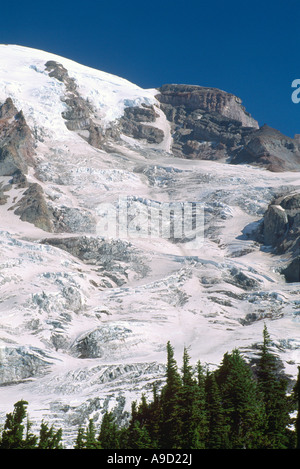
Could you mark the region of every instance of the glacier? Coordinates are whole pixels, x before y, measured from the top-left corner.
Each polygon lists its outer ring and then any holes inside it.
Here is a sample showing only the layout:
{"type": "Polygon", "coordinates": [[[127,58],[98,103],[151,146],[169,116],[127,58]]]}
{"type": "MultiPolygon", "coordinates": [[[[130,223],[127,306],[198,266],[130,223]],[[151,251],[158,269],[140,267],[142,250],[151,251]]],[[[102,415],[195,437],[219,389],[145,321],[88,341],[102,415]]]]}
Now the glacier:
{"type": "MultiPolygon", "coordinates": [[[[24,399],[29,402],[28,412],[36,429],[43,420],[62,428],[65,445],[72,446],[79,427],[92,418],[98,424],[107,408],[113,409],[120,422],[128,418],[131,402],[141,397],[142,392],[151,396],[153,382],[164,383],[166,342],[170,340],[180,363],[184,345],[189,347],[191,359],[213,367],[220,363],[224,353],[238,347],[249,360],[255,358],[265,323],[271,336],[273,349],[282,360],[286,374],[294,380],[300,360],[300,307],[299,282],[287,282],[281,270],[291,256],[289,252],[277,253],[261,239],[261,228],[266,210],[277,196],[300,192],[300,170],[273,172],[264,167],[247,164],[231,164],[227,157],[209,160],[179,157],[173,153],[175,133],[154,89],[145,90],[126,80],[49,53],[16,45],[0,45],[0,104],[11,98],[17,110],[21,110],[34,139],[34,150],[22,183],[11,174],[0,176],[0,265],[0,417],[3,422],[17,400],[24,399]],[[204,240],[199,248],[159,236],[104,237],[97,230],[103,204],[117,205],[120,198],[138,202],[142,211],[152,204],[196,202],[204,206],[204,240]],[[32,206],[25,189],[39,186],[51,230],[19,214],[32,206]],[[122,122],[127,108],[155,109],[148,121],[122,122]],[[54,76],[46,70],[45,64],[50,61],[63,65],[64,77],[54,76]],[[63,117],[71,113],[72,131],[63,117]]],[[[205,150],[215,148],[213,143],[199,142],[205,150]]]]}

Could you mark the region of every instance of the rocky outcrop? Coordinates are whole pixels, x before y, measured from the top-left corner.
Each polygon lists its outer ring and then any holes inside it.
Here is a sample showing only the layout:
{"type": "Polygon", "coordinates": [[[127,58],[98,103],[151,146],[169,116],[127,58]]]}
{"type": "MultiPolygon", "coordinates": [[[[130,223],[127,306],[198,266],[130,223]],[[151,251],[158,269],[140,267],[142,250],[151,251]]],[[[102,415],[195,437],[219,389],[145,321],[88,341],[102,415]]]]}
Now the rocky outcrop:
{"type": "Polygon", "coordinates": [[[115,129],[104,129],[97,122],[94,115],[95,111],[89,101],[83,98],[80,94],[75,80],[69,76],[68,70],[60,63],[53,61],[48,61],[44,66],[50,77],[54,77],[65,85],[66,91],[65,95],[62,99],[66,105],[66,109],[62,114],[66,127],[71,131],[75,131],[85,140],[91,145],[97,148],[103,148],[106,142],[106,137],[110,137],[119,138],[119,132],[115,129]]]}
{"type": "Polygon", "coordinates": [[[237,151],[231,163],[236,164],[249,164],[264,167],[269,170],[274,172],[289,171],[296,171],[300,169],[300,144],[297,140],[287,137],[280,132],[266,125],[264,125],[257,131],[249,135],[245,140],[245,145],[237,151]]]}
{"type": "Polygon", "coordinates": [[[28,170],[28,165],[33,165],[34,141],[31,131],[27,124],[22,111],[18,112],[10,97],[0,106],[0,176],[11,176],[18,172],[26,174],[28,170]]]}
{"type": "Polygon", "coordinates": [[[279,205],[274,203],[269,206],[267,211],[264,217],[264,242],[266,245],[277,246],[282,242],[288,230],[289,225],[288,218],[286,211],[279,205]]]}
{"type": "Polygon", "coordinates": [[[68,72],[63,65],[55,61],[51,60],[47,62],[46,61],[45,68],[48,73],[50,77],[54,77],[55,78],[59,81],[65,84],[67,89],[71,92],[75,92],[76,90],[76,83],[74,79],[70,77],[69,76],[68,72]]]}
{"type": "Polygon", "coordinates": [[[120,132],[128,136],[137,139],[145,140],[149,143],[153,144],[157,144],[162,142],[164,138],[164,132],[150,123],[154,123],[159,115],[155,110],[153,106],[142,105],[141,107],[131,107],[125,108],[124,112],[124,116],[119,120],[119,124],[121,128],[120,132]]]}
{"type": "Polygon", "coordinates": [[[34,158],[35,142],[30,129],[26,122],[25,118],[22,111],[18,111],[11,98],[7,98],[5,102],[0,106],[0,176],[8,176],[12,177],[5,187],[0,187],[0,205],[7,202],[9,190],[13,187],[17,189],[25,189],[21,199],[13,206],[8,210],[14,210],[14,213],[19,216],[21,220],[31,223],[40,228],[46,231],[52,231],[53,227],[42,187],[36,183],[28,183],[27,179],[28,167],[34,165],[34,158]]]}
{"type": "Polygon", "coordinates": [[[172,151],[176,156],[185,158],[217,160],[222,159],[234,164],[249,164],[262,167],[274,172],[291,171],[297,171],[300,167],[300,141],[298,136],[293,139],[266,125],[259,128],[258,124],[243,107],[240,99],[232,94],[217,89],[191,85],[162,85],[157,96],[162,108],[171,124],[173,141],[172,151]]]}
{"type": "Polygon", "coordinates": [[[18,112],[18,111],[14,105],[12,100],[10,97],[6,99],[6,100],[0,107],[0,118],[1,120],[6,119],[10,119],[14,117],[18,112]]]}
{"type": "Polygon", "coordinates": [[[215,88],[210,88],[193,85],[179,85],[167,84],[159,88],[160,93],[157,97],[161,103],[169,105],[173,108],[183,107],[187,111],[191,112],[200,109],[205,112],[212,113],[216,112],[216,113],[232,120],[240,122],[243,127],[249,127],[258,128],[258,124],[245,110],[241,103],[242,103],[241,99],[232,94],[223,91],[215,88]]]}
{"type": "Polygon", "coordinates": [[[285,277],[287,282],[300,282],[300,197],[300,193],[297,192],[279,197],[269,206],[264,218],[263,229],[264,243],[272,246],[277,254],[286,254],[289,260],[281,270],[282,273],[285,277]]]}
{"type": "Polygon", "coordinates": [[[19,216],[22,221],[28,222],[33,224],[37,227],[45,231],[49,232],[53,231],[53,223],[51,219],[51,213],[47,205],[42,187],[36,183],[30,183],[24,193],[20,201],[11,209],[14,209],[14,213],[19,216]]]}
{"type": "Polygon", "coordinates": [[[50,77],[53,77],[64,84],[66,88],[66,93],[63,99],[66,105],[66,110],[62,113],[62,117],[65,119],[67,128],[72,131],[79,130],[88,130],[92,122],[91,116],[92,108],[88,102],[80,96],[75,80],[69,76],[67,69],[60,63],[53,61],[48,61],[44,66],[50,77]]]}
{"type": "Polygon", "coordinates": [[[300,282],[300,255],[296,257],[287,265],[287,267],[283,269],[282,269],[281,273],[285,276],[287,282],[289,283],[300,282]]]}
{"type": "Polygon", "coordinates": [[[161,104],[161,108],[171,124],[173,141],[172,150],[175,156],[196,159],[217,159],[228,158],[236,147],[241,144],[244,137],[258,128],[258,124],[245,110],[241,105],[241,100],[233,95],[217,89],[186,85],[163,85],[159,90],[157,97],[161,104]]]}
{"type": "Polygon", "coordinates": [[[294,248],[300,235],[300,193],[298,192],[281,196],[274,200],[272,204],[270,204],[264,218],[264,226],[263,231],[265,244],[273,246],[280,253],[294,250],[294,248]]]}

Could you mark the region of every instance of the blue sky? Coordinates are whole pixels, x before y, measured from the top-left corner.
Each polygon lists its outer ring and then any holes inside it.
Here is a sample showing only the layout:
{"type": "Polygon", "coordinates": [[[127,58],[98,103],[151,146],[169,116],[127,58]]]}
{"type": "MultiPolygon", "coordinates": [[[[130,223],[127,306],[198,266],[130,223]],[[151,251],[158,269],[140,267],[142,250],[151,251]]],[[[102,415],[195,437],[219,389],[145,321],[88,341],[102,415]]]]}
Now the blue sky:
{"type": "Polygon", "coordinates": [[[132,0],[93,1],[89,0],[73,1],[54,0],[41,2],[27,0],[21,3],[7,2],[1,4],[0,43],[17,44],[44,50],[70,58],[83,64],[121,76],[145,88],[154,88],[166,83],[182,83],[216,87],[235,94],[241,98],[247,110],[261,125],[265,123],[292,137],[300,131],[300,104],[294,104],[291,99],[293,79],[300,78],[300,0],[247,1],[155,0],[148,2],[132,0]]]}

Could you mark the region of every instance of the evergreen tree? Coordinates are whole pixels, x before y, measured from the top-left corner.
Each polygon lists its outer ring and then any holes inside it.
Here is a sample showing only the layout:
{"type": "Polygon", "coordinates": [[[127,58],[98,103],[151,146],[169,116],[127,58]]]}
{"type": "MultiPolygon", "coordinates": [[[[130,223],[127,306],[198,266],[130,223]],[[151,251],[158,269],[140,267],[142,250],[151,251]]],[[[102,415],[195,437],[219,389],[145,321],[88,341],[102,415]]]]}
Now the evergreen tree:
{"type": "Polygon", "coordinates": [[[43,422],[42,421],[41,425],[39,438],[38,449],[63,449],[62,442],[61,444],[62,436],[62,430],[60,429],[57,431],[54,430],[53,425],[49,428],[47,424],[43,422]]]}
{"type": "Polygon", "coordinates": [[[285,448],[288,443],[287,427],[290,421],[289,413],[290,409],[289,399],[287,397],[287,380],[280,377],[278,361],[276,357],[270,350],[271,340],[266,325],[264,325],[263,334],[263,342],[257,367],[258,386],[261,393],[265,411],[265,430],[264,428],[265,439],[264,443],[265,447],[276,449],[285,448]]]}
{"type": "Polygon", "coordinates": [[[197,380],[198,386],[200,389],[200,391],[204,399],[205,393],[205,371],[199,359],[196,365],[197,380]]]}
{"type": "Polygon", "coordinates": [[[205,444],[206,423],[205,404],[203,388],[199,384],[199,374],[198,377],[198,382],[194,377],[192,366],[190,364],[190,358],[187,349],[184,347],[182,373],[182,385],[179,396],[180,414],[180,418],[181,422],[180,426],[181,430],[181,447],[185,449],[203,449],[205,444]]]}
{"type": "Polygon", "coordinates": [[[102,449],[118,449],[120,445],[118,431],[117,426],[114,420],[113,414],[110,412],[106,412],[103,417],[100,429],[98,440],[100,443],[102,449]]]}
{"type": "Polygon", "coordinates": [[[30,429],[31,425],[27,418],[26,433],[25,428],[24,421],[27,415],[27,410],[28,402],[23,400],[19,400],[14,406],[14,411],[6,415],[6,419],[2,436],[1,445],[0,449],[31,449],[36,447],[37,437],[30,433],[30,429]]]}
{"type": "Polygon", "coordinates": [[[128,436],[128,442],[127,449],[152,449],[152,446],[151,439],[146,427],[140,424],[140,423],[137,419],[132,425],[130,428],[128,436]]]}
{"type": "Polygon", "coordinates": [[[205,383],[206,408],[207,416],[207,422],[208,430],[206,448],[211,449],[225,449],[229,447],[228,438],[228,428],[225,424],[224,413],[222,405],[222,401],[220,391],[217,384],[214,373],[207,372],[205,383]]]}
{"type": "Polygon", "coordinates": [[[32,449],[36,448],[37,442],[37,436],[30,432],[30,430],[32,426],[32,421],[31,423],[27,414],[26,432],[26,436],[23,444],[22,449],[32,449]]]}
{"type": "Polygon", "coordinates": [[[79,427],[76,440],[75,443],[74,449],[85,449],[85,430],[81,427],[79,427]]]}
{"type": "Polygon", "coordinates": [[[295,423],[296,439],[296,449],[300,449],[300,365],[298,368],[298,372],[297,381],[294,387],[294,393],[296,404],[297,411],[297,415],[295,423]]]}
{"type": "Polygon", "coordinates": [[[177,367],[177,363],[174,357],[174,350],[169,341],[167,344],[167,361],[166,380],[166,384],[162,390],[161,395],[161,407],[162,413],[161,432],[159,446],[163,449],[174,449],[182,447],[180,439],[181,431],[180,406],[179,400],[182,383],[181,382],[181,378],[177,367]]]}
{"type": "Polygon", "coordinates": [[[216,372],[216,378],[221,394],[225,420],[225,424],[229,426],[229,439],[231,448],[253,448],[258,444],[259,434],[259,427],[262,416],[261,411],[261,404],[259,400],[255,382],[250,368],[238,350],[234,349],[231,354],[227,353],[224,356],[220,367],[216,372]]]}
{"type": "Polygon", "coordinates": [[[96,431],[93,419],[89,419],[86,429],[83,429],[81,426],[78,430],[77,437],[75,443],[74,449],[101,449],[101,445],[99,441],[97,440],[96,435],[96,431]]]}
{"type": "Polygon", "coordinates": [[[86,449],[100,449],[101,447],[100,443],[99,442],[96,437],[96,431],[93,419],[89,419],[89,422],[86,429],[85,436],[85,445],[86,449]]]}
{"type": "Polygon", "coordinates": [[[152,442],[152,449],[159,448],[159,444],[161,432],[162,416],[161,399],[157,391],[156,383],[153,386],[153,400],[147,406],[147,410],[145,407],[145,401],[141,407],[145,416],[145,412],[148,419],[144,422],[152,442]]]}
{"type": "Polygon", "coordinates": [[[145,399],[143,399],[143,404],[138,407],[135,400],[132,404],[131,417],[129,425],[126,431],[123,435],[123,443],[126,442],[126,449],[148,449],[152,448],[151,439],[150,435],[147,429],[150,423],[146,420],[146,416],[143,414],[146,403],[145,399]]]}

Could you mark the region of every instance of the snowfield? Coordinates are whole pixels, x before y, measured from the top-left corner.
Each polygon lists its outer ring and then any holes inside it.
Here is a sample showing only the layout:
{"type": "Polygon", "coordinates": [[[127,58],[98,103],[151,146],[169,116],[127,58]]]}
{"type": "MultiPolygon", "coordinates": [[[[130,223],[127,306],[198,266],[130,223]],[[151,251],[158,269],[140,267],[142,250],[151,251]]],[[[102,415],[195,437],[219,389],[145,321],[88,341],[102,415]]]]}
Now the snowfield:
{"type": "MultiPolygon", "coordinates": [[[[140,398],[143,391],[151,395],[153,381],[163,382],[167,340],[171,341],[180,365],[184,346],[188,346],[193,364],[199,359],[212,368],[220,363],[224,353],[238,346],[248,359],[256,355],[255,345],[261,342],[263,326],[266,322],[276,352],[280,355],[288,375],[295,377],[300,360],[300,306],[299,283],[287,283],[278,270],[286,259],[257,242],[254,235],[269,204],[278,193],[300,190],[300,175],[295,172],[274,173],[247,165],[234,166],[226,163],[175,158],[171,152],[172,133],[155,97],[156,90],[144,90],[121,78],[83,66],[52,54],[19,46],[0,45],[0,104],[11,96],[17,109],[23,111],[27,123],[36,139],[35,167],[29,170],[28,181],[40,184],[50,207],[62,210],[69,232],[47,232],[21,220],[12,209],[25,191],[14,187],[7,191],[7,202],[0,206],[0,414],[2,422],[17,400],[27,399],[30,418],[38,427],[42,419],[63,429],[65,444],[72,446],[79,424],[84,425],[92,416],[98,424],[106,408],[115,408],[118,418],[126,418],[132,400],[140,398]],[[97,231],[102,203],[117,205],[121,197],[139,201],[141,210],[145,210],[151,201],[162,203],[194,201],[203,204],[205,220],[203,244],[198,248],[159,237],[139,236],[124,239],[103,237],[97,231]],[[81,96],[92,104],[97,121],[105,128],[121,117],[128,106],[155,105],[158,110],[157,126],[165,135],[162,144],[153,144],[123,136],[110,152],[90,146],[78,133],[68,130],[63,119],[65,85],[44,71],[48,59],[62,63],[76,83],[81,96]]],[[[4,187],[10,178],[0,177],[0,182],[4,187]]]]}

